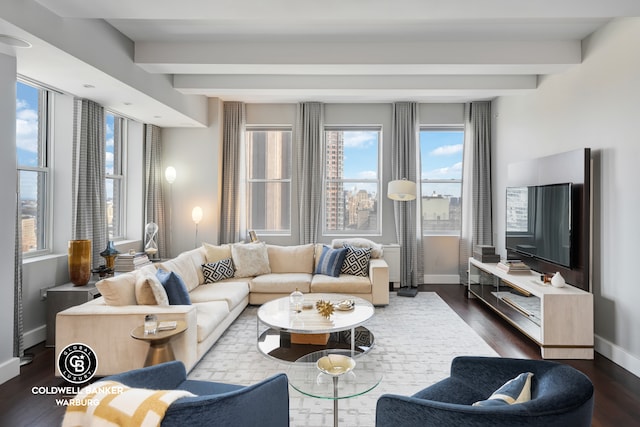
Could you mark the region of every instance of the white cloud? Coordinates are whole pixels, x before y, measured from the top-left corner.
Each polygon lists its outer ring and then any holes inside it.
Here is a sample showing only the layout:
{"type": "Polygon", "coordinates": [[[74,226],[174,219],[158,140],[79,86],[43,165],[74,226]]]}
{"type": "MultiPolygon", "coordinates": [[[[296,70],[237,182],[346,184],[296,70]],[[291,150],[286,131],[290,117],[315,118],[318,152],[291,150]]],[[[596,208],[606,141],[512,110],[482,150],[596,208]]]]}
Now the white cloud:
{"type": "Polygon", "coordinates": [[[429,171],[422,173],[422,179],[430,178],[431,179],[441,179],[456,178],[460,179],[461,175],[460,171],[462,170],[462,162],[458,162],[450,166],[439,168],[429,171]]]}
{"type": "Polygon", "coordinates": [[[28,104],[23,100],[17,100],[16,123],[16,141],[17,147],[35,153],[38,151],[38,114],[36,110],[30,109],[28,108],[28,104]]]}
{"type": "Polygon", "coordinates": [[[462,152],[463,148],[463,144],[455,144],[453,145],[447,145],[439,147],[431,151],[430,155],[436,156],[449,155],[456,154],[462,152]]]}
{"type": "Polygon", "coordinates": [[[358,178],[365,179],[376,179],[377,177],[377,172],[375,171],[360,171],[358,174],[358,178]]]}
{"type": "Polygon", "coordinates": [[[112,137],[108,138],[107,137],[106,143],[107,147],[111,147],[114,146],[114,138],[112,137]]]}
{"type": "Polygon", "coordinates": [[[345,131],[344,134],[344,143],[345,147],[356,148],[360,148],[367,147],[377,142],[377,132],[365,131],[345,131]]]}

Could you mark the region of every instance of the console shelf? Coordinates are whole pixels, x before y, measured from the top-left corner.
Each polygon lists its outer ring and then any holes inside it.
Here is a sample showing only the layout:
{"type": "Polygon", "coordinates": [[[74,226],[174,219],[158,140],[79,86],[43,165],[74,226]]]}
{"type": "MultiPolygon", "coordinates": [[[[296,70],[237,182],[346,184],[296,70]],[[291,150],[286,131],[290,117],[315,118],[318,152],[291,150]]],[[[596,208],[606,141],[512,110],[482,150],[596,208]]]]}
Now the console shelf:
{"type": "Polygon", "coordinates": [[[511,274],[497,268],[497,264],[483,263],[473,258],[469,258],[469,280],[468,289],[469,295],[477,297],[541,347],[541,356],[546,359],[594,359],[593,294],[568,285],[561,288],[556,288],[542,282],[539,274],[534,272],[511,274]]]}

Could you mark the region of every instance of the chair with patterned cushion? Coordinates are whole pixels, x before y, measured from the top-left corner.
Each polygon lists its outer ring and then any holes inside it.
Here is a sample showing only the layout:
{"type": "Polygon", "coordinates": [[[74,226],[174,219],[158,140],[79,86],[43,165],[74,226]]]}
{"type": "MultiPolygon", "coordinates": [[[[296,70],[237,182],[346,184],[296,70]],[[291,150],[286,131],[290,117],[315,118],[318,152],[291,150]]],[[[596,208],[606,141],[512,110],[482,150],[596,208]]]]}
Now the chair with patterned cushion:
{"type": "Polygon", "coordinates": [[[461,356],[452,360],[450,376],[411,396],[385,394],[378,399],[376,411],[376,427],[459,426],[515,427],[522,426],[561,427],[587,427],[591,425],[594,400],[593,384],[586,375],[567,365],[550,361],[484,357],[461,356]],[[530,386],[530,400],[524,399],[519,403],[513,403],[513,399],[527,395],[524,386],[530,386]],[[528,383],[522,374],[529,372],[533,374],[528,383]]]}
{"type": "Polygon", "coordinates": [[[115,381],[129,387],[159,390],[184,390],[197,395],[193,397],[183,397],[170,404],[160,425],[164,427],[174,426],[179,427],[218,426],[243,426],[284,427],[289,426],[289,397],[287,376],[283,373],[275,375],[249,386],[245,386],[187,379],[185,367],[180,360],[134,370],[104,378],[103,381],[115,381]]]}

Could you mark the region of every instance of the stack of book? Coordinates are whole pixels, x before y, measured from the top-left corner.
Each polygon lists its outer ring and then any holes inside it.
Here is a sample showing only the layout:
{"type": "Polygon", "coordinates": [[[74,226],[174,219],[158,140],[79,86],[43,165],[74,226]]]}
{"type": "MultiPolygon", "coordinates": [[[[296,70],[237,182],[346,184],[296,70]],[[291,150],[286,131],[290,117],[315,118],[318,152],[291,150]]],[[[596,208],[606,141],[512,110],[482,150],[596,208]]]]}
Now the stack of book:
{"type": "Polygon", "coordinates": [[[498,268],[508,273],[526,273],[530,272],[530,268],[525,263],[520,260],[507,260],[503,259],[497,264],[497,268],[498,268]]]}
{"type": "Polygon", "coordinates": [[[115,261],[114,270],[118,272],[126,272],[135,270],[152,263],[145,252],[139,252],[134,254],[119,254],[115,261]]]}
{"type": "Polygon", "coordinates": [[[496,263],[500,261],[500,256],[495,253],[495,247],[488,245],[474,245],[473,252],[473,257],[481,262],[486,263],[496,263]]]}

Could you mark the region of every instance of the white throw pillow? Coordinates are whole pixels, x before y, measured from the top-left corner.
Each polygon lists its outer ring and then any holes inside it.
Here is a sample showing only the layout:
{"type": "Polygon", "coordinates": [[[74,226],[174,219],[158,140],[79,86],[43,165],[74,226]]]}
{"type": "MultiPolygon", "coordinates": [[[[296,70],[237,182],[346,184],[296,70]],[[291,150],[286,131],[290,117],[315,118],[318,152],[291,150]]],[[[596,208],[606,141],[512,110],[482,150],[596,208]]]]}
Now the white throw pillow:
{"type": "Polygon", "coordinates": [[[271,273],[267,249],[264,242],[244,244],[233,244],[231,250],[233,263],[235,267],[235,272],[234,277],[242,278],[243,277],[253,277],[258,275],[271,273]]]}

